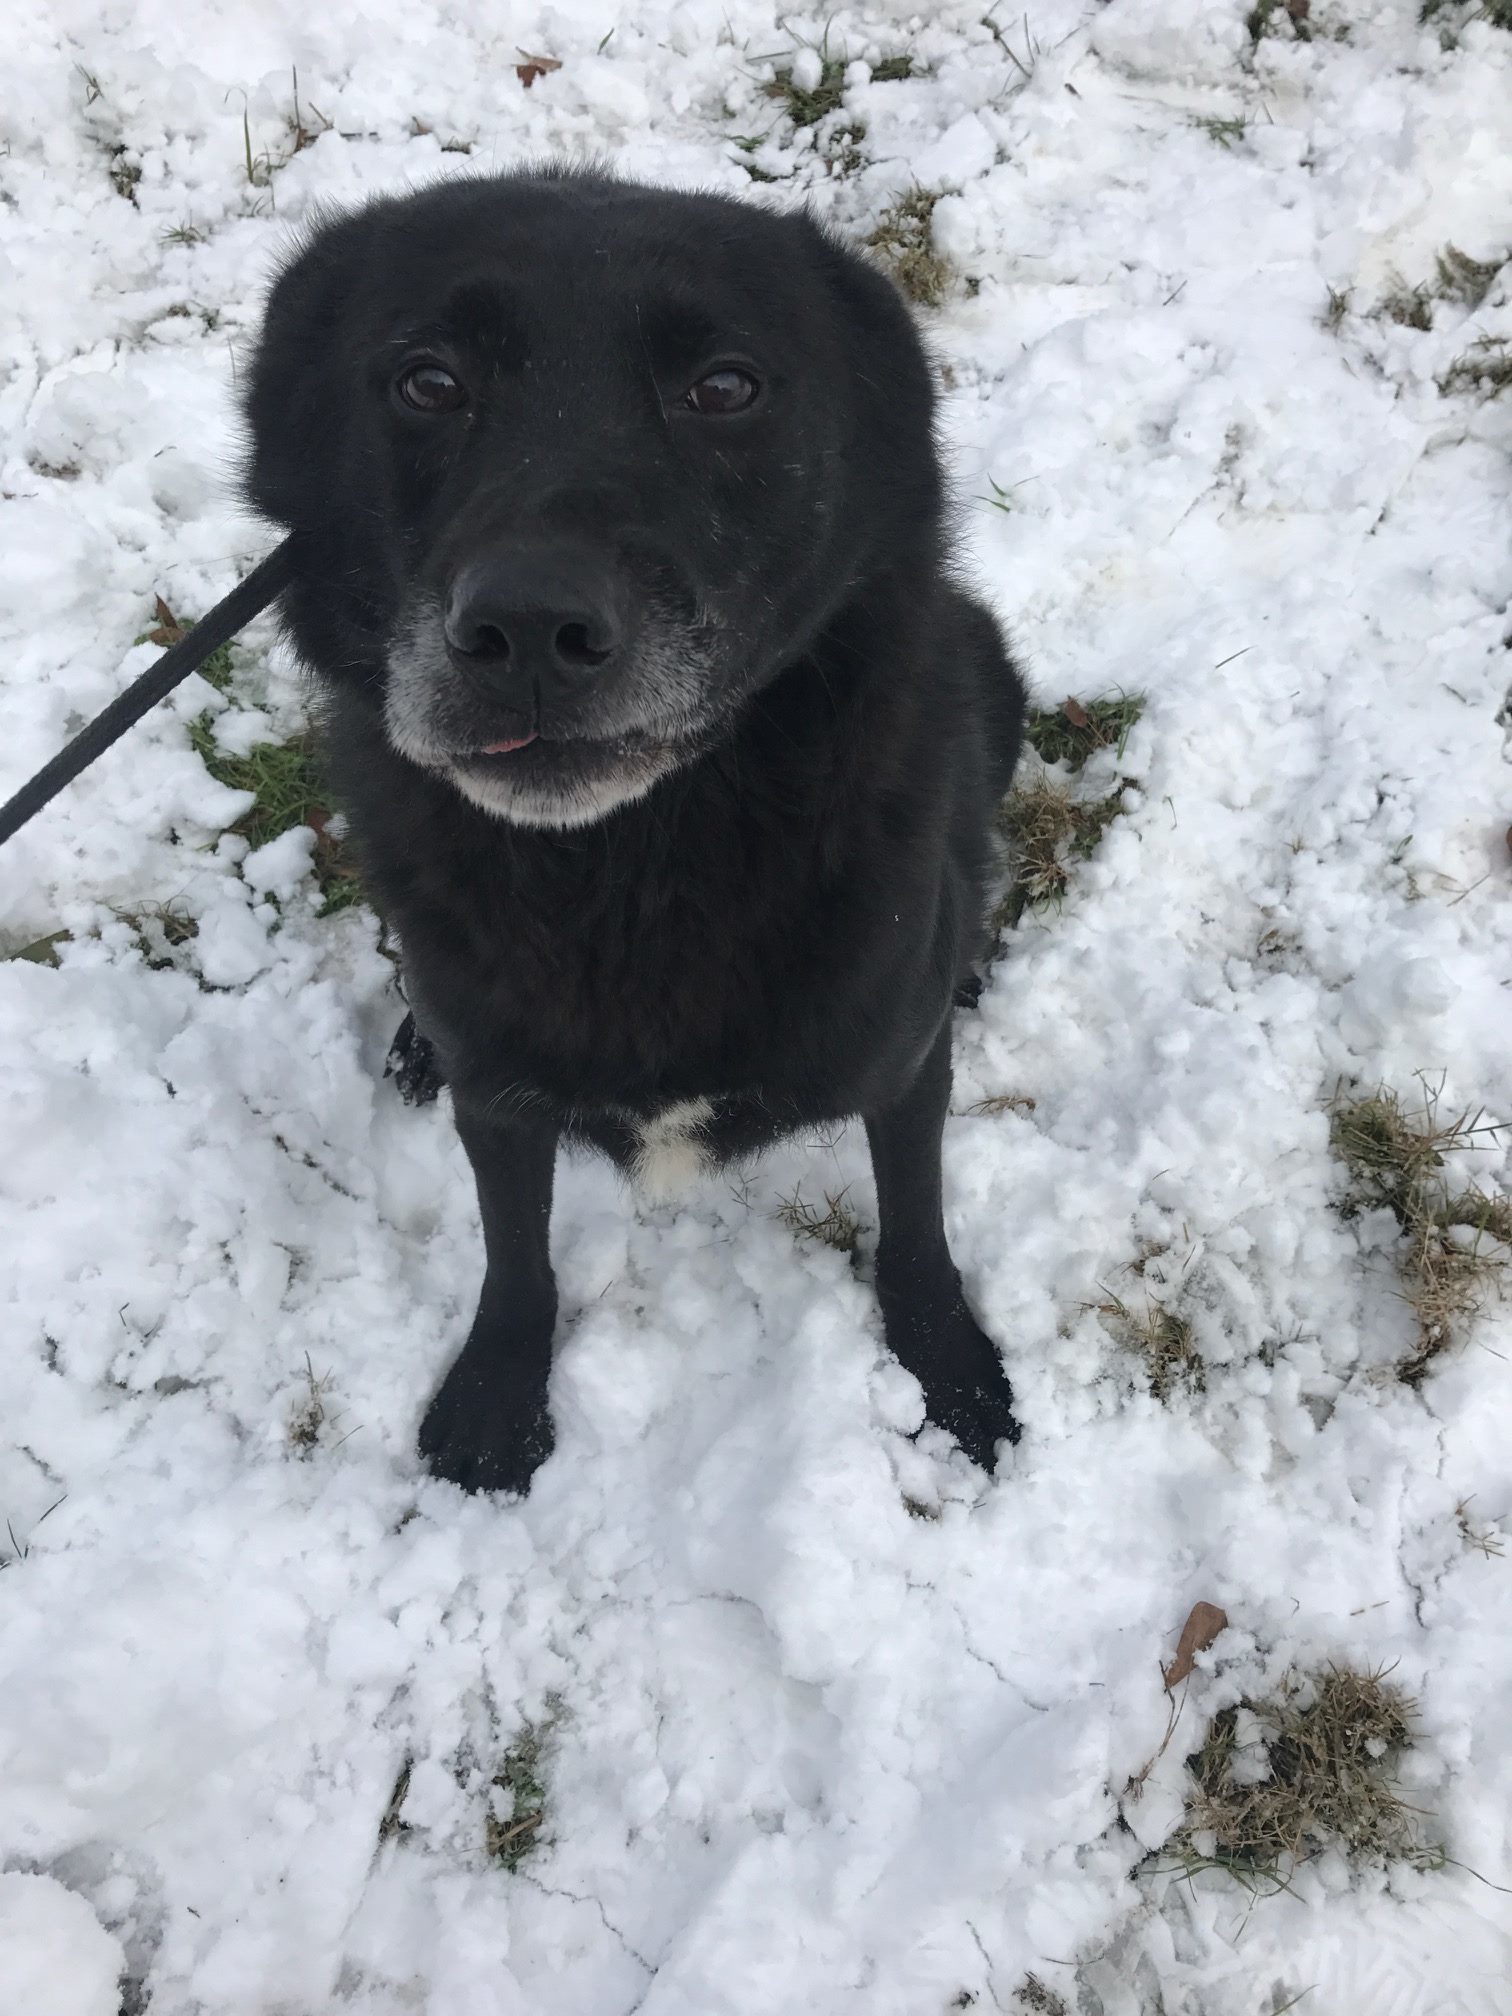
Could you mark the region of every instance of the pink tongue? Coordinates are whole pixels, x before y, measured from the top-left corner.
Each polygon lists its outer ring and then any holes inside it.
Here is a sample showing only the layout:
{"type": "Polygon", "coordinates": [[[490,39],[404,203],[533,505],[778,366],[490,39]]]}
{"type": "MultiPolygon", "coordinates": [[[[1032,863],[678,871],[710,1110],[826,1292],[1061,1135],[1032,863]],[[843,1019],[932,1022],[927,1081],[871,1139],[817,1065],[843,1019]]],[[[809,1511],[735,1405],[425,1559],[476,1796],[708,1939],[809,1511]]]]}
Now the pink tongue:
{"type": "Polygon", "coordinates": [[[503,740],[484,746],[482,754],[505,754],[521,748],[538,739],[536,732],[519,738],[503,740]]]}

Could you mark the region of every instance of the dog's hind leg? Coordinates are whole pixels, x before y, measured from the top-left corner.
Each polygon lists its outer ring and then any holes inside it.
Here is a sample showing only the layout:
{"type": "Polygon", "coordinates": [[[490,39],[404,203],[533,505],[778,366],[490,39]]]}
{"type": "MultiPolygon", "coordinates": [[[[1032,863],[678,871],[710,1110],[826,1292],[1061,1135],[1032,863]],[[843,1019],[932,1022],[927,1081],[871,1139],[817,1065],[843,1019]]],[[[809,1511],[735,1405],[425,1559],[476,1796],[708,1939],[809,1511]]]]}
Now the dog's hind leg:
{"type": "Polygon", "coordinates": [[[497,1120],[459,1102],[456,1125],[476,1178],[486,1252],[486,1272],[478,1311],[466,1343],[447,1374],[421,1425],[420,1448],[435,1473],[472,1490],[524,1490],[555,1442],[546,1398],[558,1297],[549,1258],[548,1239],[558,1129],[555,1122],[533,1113],[497,1120]]]}
{"type": "Polygon", "coordinates": [[[445,1081],[433,1045],[421,1032],[412,1012],[407,1014],[398,1029],[385,1059],[384,1077],[394,1079],[398,1091],[405,1104],[417,1106],[434,1102],[445,1081]]]}
{"type": "Polygon", "coordinates": [[[950,1090],[950,1025],[947,1018],[916,1078],[893,1104],[865,1116],[879,1202],[880,1230],[876,1261],[876,1283],[889,1347],[923,1387],[928,1418],[954,1435],[966,1454],[990,1473],[999,1439],[1017,1442],[1020,1431],[1012,1411],[1012,1392],[997,1349],[969,1312],[946,1241],[942,1207],[941,1143],[950,1090]]]}

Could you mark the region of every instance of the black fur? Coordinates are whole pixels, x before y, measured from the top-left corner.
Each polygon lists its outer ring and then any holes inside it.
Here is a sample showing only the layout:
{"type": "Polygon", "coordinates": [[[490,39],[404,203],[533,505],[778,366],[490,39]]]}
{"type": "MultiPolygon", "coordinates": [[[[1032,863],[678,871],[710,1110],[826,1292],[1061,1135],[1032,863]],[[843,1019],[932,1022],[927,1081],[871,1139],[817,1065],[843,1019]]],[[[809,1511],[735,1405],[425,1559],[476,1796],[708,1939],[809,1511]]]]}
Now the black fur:
{"type": "Polygon", "coordinates": [[[1017,1429],[999,1355],[968,1313],[943,1237],[939,1181],[952,1000],[981,952],[991,817],[1019,752],[1024,696],[993,619],[951,580],[928,368],[908,313],[888,281],[802,216],[553,171],[446,184],[322,224],[277,280],[250,380],[251,497],[292,535],[298,577],[283,601],[289,632],[324,684],[327,759],[375,898],[398,930],[416,1023],[398,1067],[423,1093],[428,1039],[478,1178],[488,1267],[475,1327],[425,1419],[420,1443],[436,1470],[470,1487],[523,1487],[552,1444],[546,1392],[557,1300],[546,1245],[557,1139],[588,1143],[633,1168],[644,1124],[683,1102],[708,1101],[694,1141],[711,1164],[748,1155],[791,1130],[862,1115],[872,1147],[881,1216],[876,1275],[890,1345],[922,1382],[928,1410],[983,1465],[1017,1429]],[[463,404],[417,414],[406,401],[447,386],[463,404]],[[742,397],[759,387],[749,409],[706,413],[687,403],[742,397]]]}

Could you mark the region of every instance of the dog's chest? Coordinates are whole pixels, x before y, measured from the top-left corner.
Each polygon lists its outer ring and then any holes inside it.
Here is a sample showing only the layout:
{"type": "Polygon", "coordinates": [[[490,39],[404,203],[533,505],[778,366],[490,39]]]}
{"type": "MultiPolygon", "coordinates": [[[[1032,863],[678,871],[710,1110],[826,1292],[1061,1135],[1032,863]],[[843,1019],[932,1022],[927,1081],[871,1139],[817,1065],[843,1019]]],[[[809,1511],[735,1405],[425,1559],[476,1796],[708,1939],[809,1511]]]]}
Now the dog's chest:
{"type": "Polygon", "coordinates": [[[682,1198],[717,1161],[717,1141],[709,1136],[716,1109],[709,1099],[700,1098],[676,1102],[647,1117],[623,1116],[635,1143],[629,1170],[637,1191],[648,1204],[661,1205],[682,1198]]]}

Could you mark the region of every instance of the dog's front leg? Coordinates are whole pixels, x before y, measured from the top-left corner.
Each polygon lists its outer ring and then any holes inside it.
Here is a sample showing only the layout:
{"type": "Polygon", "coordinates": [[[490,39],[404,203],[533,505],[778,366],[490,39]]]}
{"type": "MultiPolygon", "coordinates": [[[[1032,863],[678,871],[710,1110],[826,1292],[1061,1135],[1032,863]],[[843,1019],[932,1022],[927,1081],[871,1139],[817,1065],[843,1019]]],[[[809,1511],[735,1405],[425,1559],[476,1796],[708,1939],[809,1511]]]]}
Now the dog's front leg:
{"type": "Polygon", "coordinates": [[[928,1419],[952,1433],[970,1459],[991,1471],[999,1439],[1017,1442],[1020,1431],[1012,1411],[1012,1392],[997,1349],[970,1314],[944,1235],[940,1151],[951,1082],[949,1023],[947,1019],[915,1079],[893,1104],[865,1116],[879,1201],[880,1227],[875,1280],[889,1345],[901,1363],[921,1381],[928,1419]]]}
{"type": "Polygon", "coordinates": [[[434,1472],[471,1490],[524,1490],[554,1445],[547,1395],[557,1297],[547,1246],[558,1126],[536,1115],[491,1119],[458,1101],[455,1120],[476,1178],[486,1250],[486,1273],[478,1311],[466,1343],[447,1374],[421,1425],[420,1449],[434,1472]]]}

